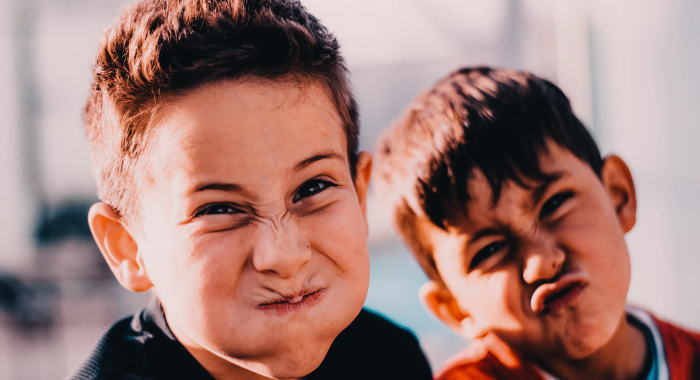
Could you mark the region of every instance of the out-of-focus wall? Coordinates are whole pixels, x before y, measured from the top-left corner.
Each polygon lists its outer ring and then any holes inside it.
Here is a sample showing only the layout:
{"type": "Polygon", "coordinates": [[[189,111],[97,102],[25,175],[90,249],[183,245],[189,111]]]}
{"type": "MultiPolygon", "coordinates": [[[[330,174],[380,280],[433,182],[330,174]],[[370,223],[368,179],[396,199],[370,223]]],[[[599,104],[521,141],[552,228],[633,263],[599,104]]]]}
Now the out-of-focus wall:
{"type": "Polygon", "coordinates": [[[632,258],[632,277],[629,301],[649,308],[660,315],[698,329],[700,325],[700,304],[696,301],[700,286],[700,258],[697,241],[700,231],[700,154],[700,114],[697,110],[700,104],[700,3],[692,0],[652,1],[617,1],[591,0],[589,4],[592,77],[595,131],[604,152],[614,152],[626,159],[637,185],[638,207],[638,223],[627,238],[632,258]]]}
{"type": "Polygon", "coordinates": [[[0,5],[0,49],[0,130],[2,134],[0,141],[0,195],[0,267],[20,270],[28,265],[34,253],[34,234],[41,217],[42,207],[55,207],[67,201],[95,199],[95,188],[91,173],[88,149],[82,129],[81,112],[89,90],[91,75],[90,69],[102,28],[112,22],[125,0],[78,1],[74,0],[1,0],[0,5]]]}
{"type": "Polygon", "coordinates": [[[14,10],[13,4],[5,0],[0,3],[0,51],[4,52],[0,57],[0,134],[0,195],[0,248],[0,266],[7,268],[17,268],[27,261],[26,253],[31,249],[31,242],[29,238],[34,210],[29,194],[25,191],[27,183],[20,164],[21,150],[22,145],[20,131],[17,127],[20,118],[19,111],[20,102],[17,95],[17,83],[14,70],[16,63],[15,54],[12,54],[15,45],[12,14],[14,10]]]}

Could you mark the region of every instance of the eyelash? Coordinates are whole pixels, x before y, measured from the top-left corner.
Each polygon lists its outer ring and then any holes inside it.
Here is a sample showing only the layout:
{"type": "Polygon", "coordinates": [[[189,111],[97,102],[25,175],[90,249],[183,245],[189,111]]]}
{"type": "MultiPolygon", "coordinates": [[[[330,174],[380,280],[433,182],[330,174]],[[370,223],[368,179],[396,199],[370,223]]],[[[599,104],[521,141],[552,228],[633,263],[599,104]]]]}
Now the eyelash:
{"type": "Polygon", "coordinates": [[[213,215],[230,214],[234,214],[239,213],[239,210],[228,204],[222,203],[217,203],[206,206],[200,210],[197,211],[194,215],[195,218],[205,215],[213,215]]]}
{"type": "Polygon", "coordinates": [[[485,260],[497,253],[507,245],[506,241],[500,240],[489,244],[477,252],[472,259],[469,265],[469,270],[471,271],[485,260]]]}
{"type": "Polygon", "coordinates": [[[292,199],[292,202],[295,203],[305,198],[307,198],[324,191],[328,188],[338,186],[331,182],[317,178],[314,178],[302,184],[297,190],[295,194],[292,199]],[[314,187],[310,187],[309,185],[315,185],[314,187]]]}
{"type": "MultiPolygon", "coordinates": [[[[307,181],[299,187],[293,198],[293,204],[301,200],[301,199],[309,197],[324,191],[328,188],[337,186],[336,184],[320,179],[313,179],[308,181],[307,181]],[[304,190],[311,190],[305,194],[304,195],[304,190]],[[313,184],[313,185],[317,185],[312,188],[308,187],[313,184]]],[[[195,218],[206,215],[236,214],[241,212],[234,207],[225,203],[217,203],[208,205],[195,212],[194,216],[195,218]]]]}
{"type": "Polygon", "coordinates": [[[553,196],[546,201],[543,205],[540,212],[539,218],[540,220],[550,215],[560,207],[564,203],[574,195],[572,192],[561,192],[563,193],[558,193],[553,196]]]}

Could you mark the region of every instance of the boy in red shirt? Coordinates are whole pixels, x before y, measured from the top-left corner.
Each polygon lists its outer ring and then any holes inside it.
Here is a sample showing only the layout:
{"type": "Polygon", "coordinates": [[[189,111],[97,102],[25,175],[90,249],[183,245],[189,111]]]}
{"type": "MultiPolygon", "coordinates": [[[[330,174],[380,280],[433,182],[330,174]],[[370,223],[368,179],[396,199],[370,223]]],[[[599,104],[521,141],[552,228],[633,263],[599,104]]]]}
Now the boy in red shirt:
{"type": "Polygon", "coordinates": [[[375,155],[377,162],[375,179],[377,190],[389,205],[395,226],[431,280],[420,289],[425,307],[451,328],[472,342],[469,348],[446,363],[436,374],[439,380],[476,379],[700,379],[700,336],[659,320],[644,311],[625,306],[630,277],[630,259],[624,236],[635,225],[636,201],[633,179],[623,159],[613,155],[602,158],[591,136],[573,113],[565,95],[553,84],[528,73],[480,68],[458,70],[419,96],[380,141],[375,155]]]}

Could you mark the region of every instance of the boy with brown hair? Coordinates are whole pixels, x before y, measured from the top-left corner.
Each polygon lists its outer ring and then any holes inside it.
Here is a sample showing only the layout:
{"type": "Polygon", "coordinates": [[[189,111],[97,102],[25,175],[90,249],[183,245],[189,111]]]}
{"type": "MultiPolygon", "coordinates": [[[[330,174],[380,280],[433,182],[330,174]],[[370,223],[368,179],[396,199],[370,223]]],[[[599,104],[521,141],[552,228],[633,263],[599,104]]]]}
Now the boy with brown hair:
{"type": "Polygon", "coordinates": [[[467,349],[447,362],[436,374],[437,380],[478,379],[700,379],[700,335],[662,321],[644,311],[625,306],[630,277],[630,260],[624,235],[633,228],[636,218],[635,186],[624,160],[614,155],[602,158],[591,136],[573,113],[566,97],[554,84],[528,73],[482,67],[460,69],[417,97],[394,126],[382,138],[377,147],[376,190],[389,205],[396,228],[430,279],[421,289],[422,302],[439,319],[472,342],[467,349]]]}
{"type": "Polygon", "coordinates": [[[358,151],[358,115],[336,39],[295,0],[145,0],[125,9],[118,23],[104,34],[94,68],[94,82],[84,115],[101,202],[92,206],[88,219],[95,241],[120,284],[133,292],[154,288],[157,299],[145,310],[110,327],[91,357],[70,379],[344,379],[431,378],[430,369],[412,334],[361,308],[368,290],[369,264],[366,240],[366,194],[371,168],[371,155],[358,151]]]}

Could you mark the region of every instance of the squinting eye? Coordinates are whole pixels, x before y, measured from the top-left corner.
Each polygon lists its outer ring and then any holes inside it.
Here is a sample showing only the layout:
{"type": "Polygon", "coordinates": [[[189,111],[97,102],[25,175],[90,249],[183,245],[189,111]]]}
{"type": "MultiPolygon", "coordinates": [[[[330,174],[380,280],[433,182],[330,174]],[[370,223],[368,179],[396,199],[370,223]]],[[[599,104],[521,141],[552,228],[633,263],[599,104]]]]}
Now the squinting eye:
{"type": "Polygon", "coordinates": [[[312,179],[302,184],[297,191],[292,200],[294,204],[295,203],[304,198],[312,196],[323,191],[329,187],[336,185],[327,181],[319,179],[312,179]]]}
{"type": "Polygon", "coordinates": [[[473,270],[476,267],[482,262],[498,252],[506,246],[506,241],[502,240],[503,241],[498,241],[490,244],[486,246],[477,252],[472,259],[469,265],[469,270],[473,270]]]}
{"type": "Polygon", "coordinates": [[[539,218],[542,219],[547,216],[551,214],[563,204],[567,200],[573,196],[573,192],[564,192],[556,194],[546,201],[542,207],[539,218]]]}
{"type": "Polygon", "coordinates": [[[238,213],[239,211],[230,205],[226,204],[213,204],[206,207],[196,212],[194,216],[197,217],[205,215],[230,214],[238,213]]]}

